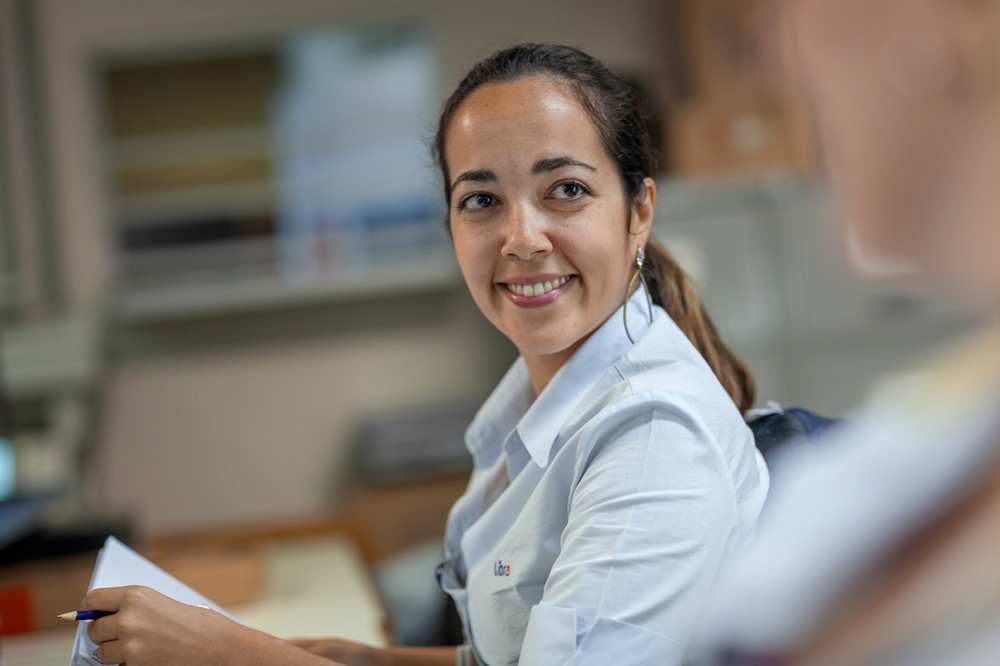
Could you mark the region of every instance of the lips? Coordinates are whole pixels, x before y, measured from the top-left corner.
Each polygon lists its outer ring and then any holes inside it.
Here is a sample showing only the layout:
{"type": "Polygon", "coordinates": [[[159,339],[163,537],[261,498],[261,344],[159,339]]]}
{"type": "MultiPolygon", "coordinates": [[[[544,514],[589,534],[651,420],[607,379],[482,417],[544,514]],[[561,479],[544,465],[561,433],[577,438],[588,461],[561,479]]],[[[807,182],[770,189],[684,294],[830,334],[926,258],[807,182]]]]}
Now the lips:
{"type": "Polygon", "coordinates": [[[555,301],[575,283],[576,275],[543,275],[523,278],[513,278],[509,281],[497,284],[501,290],[514,305],[523,308],[539,308],[547,306],[555,301]]]}

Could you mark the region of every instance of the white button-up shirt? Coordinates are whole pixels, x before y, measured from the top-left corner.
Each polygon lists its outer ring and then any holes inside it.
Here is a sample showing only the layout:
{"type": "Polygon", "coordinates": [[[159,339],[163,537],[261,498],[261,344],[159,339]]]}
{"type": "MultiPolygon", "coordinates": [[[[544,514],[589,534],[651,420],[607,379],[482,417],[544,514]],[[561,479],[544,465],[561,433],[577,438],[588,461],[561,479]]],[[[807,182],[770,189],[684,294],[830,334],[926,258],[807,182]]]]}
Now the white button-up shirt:
{"type": "Polygon", "coordinates": [[[451,509],[446,532],[446,561],[439,572],[442,588],[454,598],[475,654],[484,665],[680,664],[703,603],[724,560],[750,542],[769,486],[767,471],[742,416],[699,353],[661,307],[654,306],[651,325],[645,295],[641,289],[629,300],[629,327],[636,344],[626,337],[620,309],[573,354],[536,399],[523,358],[517,360],[479,411],[465,437],[475,465],[467,491],[451,509]]]}

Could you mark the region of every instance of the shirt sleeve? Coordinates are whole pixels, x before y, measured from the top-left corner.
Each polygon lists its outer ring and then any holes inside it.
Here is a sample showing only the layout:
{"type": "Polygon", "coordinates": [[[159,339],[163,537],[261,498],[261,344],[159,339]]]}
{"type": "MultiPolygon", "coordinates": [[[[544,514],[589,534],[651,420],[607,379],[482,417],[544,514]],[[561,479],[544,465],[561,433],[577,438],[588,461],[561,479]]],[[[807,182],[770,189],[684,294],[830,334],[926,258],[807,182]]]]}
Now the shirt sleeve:
{"type": "MultiPolygon", "coordinates": [[[[562,535],[560,553],[547,580],[541,602],[532,608],[521,652],[522,666],[566,664],[683,664],[687,656],[685,647],[729,548],[740,539],[740,513],[729,462],[715,437],[691,410],[672,400],[633,395],[607,408],[585,433],[590,443],[578,464],[578,481],[570,498],[567,525],[562,535]]],[[[733,431],[739,450],[753,440],[746,434],[733,431]]]]}

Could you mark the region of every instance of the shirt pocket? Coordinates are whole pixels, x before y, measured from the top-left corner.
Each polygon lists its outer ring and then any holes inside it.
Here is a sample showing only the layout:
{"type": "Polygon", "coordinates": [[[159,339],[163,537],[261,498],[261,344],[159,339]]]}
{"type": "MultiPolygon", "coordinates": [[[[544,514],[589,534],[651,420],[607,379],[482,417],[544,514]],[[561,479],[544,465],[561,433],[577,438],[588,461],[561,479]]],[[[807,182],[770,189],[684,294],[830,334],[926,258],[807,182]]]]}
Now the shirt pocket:
{"type": "MultiPolygon", "coordinates": [[[[519,662],[520,666],[564,666],[574,663],[576,654],[577,624],[576,609],[546,604],[538,604],[531,609],[530,617],[521,647],[522,657],[519,662]]],[[[605,663],[616,663],[614,659],[605,663]]]]}
{"type": "Polygon", "coordinates": [[[687,654],[683,645],[670,638],[636,625],[602,617],[580,637],[576,609],[542,603],[533,608],[521,648],[520,666],[605,666],[612,663],[618,666],[681,666],[688,663],[687,654]]]}
{"type": "Polygon", "coordinates": [[[541,596],[544,580],[534,580],[531,572],[519,558],[514,556],[509,559],[497,558],[483,563],[471,574],[466,601],[468,608],[468,622],[474,646],[484,662],[492,666],[518,663],[521,647],[531,608],[541,596]]]}

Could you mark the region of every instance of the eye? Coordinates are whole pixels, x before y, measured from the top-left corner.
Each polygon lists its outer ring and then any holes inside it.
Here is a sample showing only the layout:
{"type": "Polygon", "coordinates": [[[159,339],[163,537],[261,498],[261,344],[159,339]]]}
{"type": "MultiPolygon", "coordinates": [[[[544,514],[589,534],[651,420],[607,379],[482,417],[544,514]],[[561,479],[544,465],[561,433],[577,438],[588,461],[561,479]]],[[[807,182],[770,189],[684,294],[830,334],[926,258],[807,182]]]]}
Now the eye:
{"type": "Polygon", "coordinates": [[[588,189],[580,183],[574,181],[570,181],[559,184],[552,192],[552,198],[559,200],[576,200],[581,198],[585,195],[591,193],[588,189]]]}
{"type": "Polygon", "coordinates": [[[495,197],[487,193],[474,193],[462,199],[456,207],[460,210],[481,210],[489,207],[495,203],[495,197]]]}

